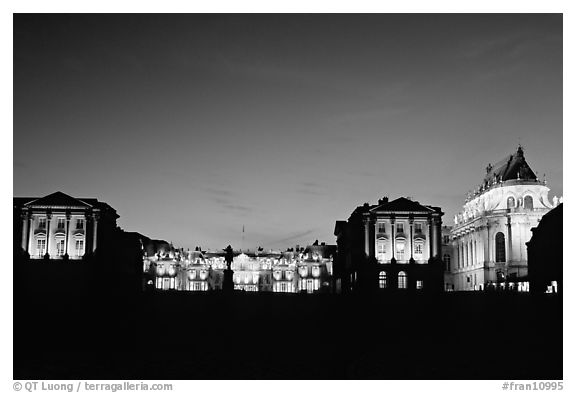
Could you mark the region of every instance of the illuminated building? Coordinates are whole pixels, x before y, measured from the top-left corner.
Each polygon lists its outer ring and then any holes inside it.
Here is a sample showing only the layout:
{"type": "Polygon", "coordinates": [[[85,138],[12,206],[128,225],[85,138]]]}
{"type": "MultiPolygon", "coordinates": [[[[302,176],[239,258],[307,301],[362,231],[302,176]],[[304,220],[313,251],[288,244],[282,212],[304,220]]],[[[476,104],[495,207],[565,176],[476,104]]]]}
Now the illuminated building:
{"type": "MultiPolygon", "coordinates": [[[[275,251],[235,251],[232,263],[234,289],[239,291],[296,293],[302,291],[309,293],[331,290],[332,261],[336,246],[314,244],[305,248],[289,249],[285,252],[275,251]]],[[[172,249],[167,251],[163,250],[150,256],[144,255],[144,271],[150,275],[149,279],[154,288],[162,290],[205,291],[212,290],[221,290],[225,268],[224,251],[201,251],[198,247],[194,252],[172,249]]]]}
{"type": "Polygon", "coordinates": [[[440,208],[423,205],[408,198],[402,197],[392,201],[387,198],[380,199],[376,205],[365,204],[356,208],[347,221],[337,221],[335,229],[338,248],[338,256],[334,267],[336,286],[340,291],[359,290],[371,291],[377,288],[383,290],[432,290],[437,291],[443,288],[443,270],[441,256],[442,233],[441,229],[443,213],[440,208]]]}
{"type": "Polygon", "coordinates": [[[305,291],[309,293],[320,291],[329,291],[332,289],[333,263],[336,252],[336,246],[323,243],[319,244],[317,240],[314,244],[306,247],[300,257],[297,265],[298,281],[298,287],[300,291],[305,291]]]}
{"type": "Polygon", "coordinates": [[[87,292],[101,289],[103,273],[110,270],[113,274],[106,274],[106,291],[125,292],[139,292],[149,279],[142,267],[145,249],[159,245],[162,241],[152,240],[136,232],[127,232],[118,227],[116,223],[119,216],[111,206],[94,198],[75,198],[61,192],[56,192],[41,198],[14,198],[13,246],[15,267],[14,274],[20,290],[38,292],[87,292]]]}
{"type": "Polygon", "coordinates": [[[461,212],[456,215],[451,233],[453,247],[450,277],[454,290],[510,289],[528,291],[528,262],[526,244],[531,238],[531,229],[537,226],[540,220],[554,205],[549,202],[546,182],[539,179],[526,162],[523,149],[519,146],[516,152],[494,165],[488,164],[482,183],[467,197],[461,212]]]}
{"type": "Polygon", "coordinates": [[[19,246],[21,252],[31,259],[66,260],[80,260],[96,253],[100,246],[110,240],[116,229],[116,221],[119,216],[114,209],[105,203],[93,198],[74,198],[61,192],[57,192],[41,198],[14,198],[14,233],[15,247],[19,246]]]}

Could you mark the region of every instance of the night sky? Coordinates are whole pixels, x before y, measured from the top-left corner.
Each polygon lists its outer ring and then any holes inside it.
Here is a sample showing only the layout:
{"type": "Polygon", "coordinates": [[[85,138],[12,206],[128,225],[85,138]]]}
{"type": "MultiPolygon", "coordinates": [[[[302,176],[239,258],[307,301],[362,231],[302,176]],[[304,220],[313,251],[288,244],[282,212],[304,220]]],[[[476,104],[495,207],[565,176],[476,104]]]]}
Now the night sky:
{"type": "Polygon", "coordinates": [[[494,163],[515,151],[519,142],[524,146],[527,160],[540,177],[545,174],[552,195],[562,195],[562,15],[440,15],[250,15],[234,15],[18,15],[14,16],[14,196],[41,197],[58,190],[76,197],[95,197],[113,206],[121,217],[118,222],[123,229],[174,242],[176,246],[212,248],[261,246],[276,249],[322,241],[334,244],[334,222],[347,219],[354,208],[365,202],[375,203],[379,197],[411,196],[422,203],[443,207],[447,225],[462,205],[467,191],[481,183],[488,162],[494,163]],[[241,243],[243,224],[246,240],[241,243]]]}

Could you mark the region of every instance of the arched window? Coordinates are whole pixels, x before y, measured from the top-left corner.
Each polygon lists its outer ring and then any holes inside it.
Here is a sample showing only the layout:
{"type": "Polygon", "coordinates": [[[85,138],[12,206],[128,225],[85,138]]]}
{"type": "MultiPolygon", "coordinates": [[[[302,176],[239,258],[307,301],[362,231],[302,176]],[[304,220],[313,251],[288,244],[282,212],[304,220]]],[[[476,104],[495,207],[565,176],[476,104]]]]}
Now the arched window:
{"type": "Polygon", "coordinates": [[[510,209],[515,207],[515,201],[514,197],[510,196],[507,200],[507,208],[510,209]]]}
{"type": "Polygon", "coordinates": [[[504,234],[502,232],[498,232],[495,237],[496,262],[504,262],[506,261],[505,240],[504,234]]]}
{"type": "Polygon", "coordinates": [[[450,271],[450,263],[451,259],[449,254],[444,254],[443,257],[443,261],[445,266],[445,270],[448,271],[450,271]]]}
{"type": "Polygon", "coordinates": [[[526,195],[524,199],[524,208],[527,209],[532,210],[533,208],[533,199],[530,195],[526,195]]]}
{"type": "Polygon", "coordinates": [[[398,288],[401,289],[406,289],[407,287],[407,276],[405,272],[404,271],[400,271],[398,274],[398,288]]]}
{"type": "Polygon", "coordinates": [[[381,271],[379,274],[379,287],[380,289],[384,289],[387,288],[387,275],[385,271],[381,271]]]}

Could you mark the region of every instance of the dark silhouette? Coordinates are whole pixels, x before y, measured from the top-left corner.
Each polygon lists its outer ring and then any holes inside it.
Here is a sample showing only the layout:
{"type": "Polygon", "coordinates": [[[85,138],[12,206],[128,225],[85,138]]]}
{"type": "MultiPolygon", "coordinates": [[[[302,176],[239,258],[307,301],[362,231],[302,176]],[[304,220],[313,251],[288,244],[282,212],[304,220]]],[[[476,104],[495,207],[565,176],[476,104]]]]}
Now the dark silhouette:
{"type": "Polygon", "coordinates": [[[528,265],[530,288],[531,292],[539,293],[546,292],[550,286],[552,290],[562,294],[563,287],[563,202],[542,217],[538,227],[532,229],[532,238],[527,242],[528,254],[528,265]],[[556,284],[556,289],[551,285],[554,281],[556,284]]]}
{"type": "Polygon", "coordinates": [[[231,265],[233,261],[234,256],[234,252],[231,246],[229,245],[223,250],[225,253],[226,270],[224,272],[223,290],[226,292],[232,292],[234,289],[233,277],[234,273],[231,268],[231,265]]]}

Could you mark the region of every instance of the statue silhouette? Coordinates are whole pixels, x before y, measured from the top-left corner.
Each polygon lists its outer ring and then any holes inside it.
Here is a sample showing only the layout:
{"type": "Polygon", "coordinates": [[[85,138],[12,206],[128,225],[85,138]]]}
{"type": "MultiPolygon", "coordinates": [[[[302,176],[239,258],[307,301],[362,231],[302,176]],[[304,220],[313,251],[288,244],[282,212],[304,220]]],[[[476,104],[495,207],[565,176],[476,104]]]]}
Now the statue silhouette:
{"type": "Polygon", "coordinates": [[[229,244],[223,251],[225,252],[225,256],[226,268],[224,272],[223,291],[227,292],[231,292],[234,290],[233,277],[233,272],[231,268],[231,263],[232,265],[234,255],[232,247],[229,244]]]}

